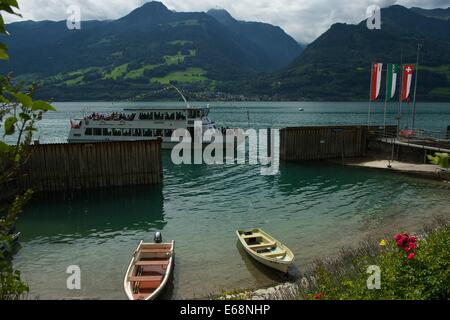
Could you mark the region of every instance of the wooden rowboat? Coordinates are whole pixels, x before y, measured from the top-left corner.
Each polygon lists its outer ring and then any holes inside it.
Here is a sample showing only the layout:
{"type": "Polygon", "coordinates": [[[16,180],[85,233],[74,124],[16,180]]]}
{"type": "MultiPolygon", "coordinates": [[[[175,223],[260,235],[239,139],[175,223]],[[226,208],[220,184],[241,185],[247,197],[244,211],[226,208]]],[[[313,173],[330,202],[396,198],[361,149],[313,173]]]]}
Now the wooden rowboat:
{"type": "Polygon", "coordinates": [[[257,229],[243,230],[237,230],[236,232],[241,244],[246,252],[253,258],[265,265],[285,273],[287,273],[289,266],[294,262],[294,255],[290,249],[261,229],[255,228],[257,229]]]}
{"type": "Polygon", "coordinates": [[[144,243],[141,241],[134,253],[125,276],[123,284],[127,297],[131,300],[153,300],[162,292],[167,283],[173,267],[174,251],[174,240],[170,243],[144,243]]]}

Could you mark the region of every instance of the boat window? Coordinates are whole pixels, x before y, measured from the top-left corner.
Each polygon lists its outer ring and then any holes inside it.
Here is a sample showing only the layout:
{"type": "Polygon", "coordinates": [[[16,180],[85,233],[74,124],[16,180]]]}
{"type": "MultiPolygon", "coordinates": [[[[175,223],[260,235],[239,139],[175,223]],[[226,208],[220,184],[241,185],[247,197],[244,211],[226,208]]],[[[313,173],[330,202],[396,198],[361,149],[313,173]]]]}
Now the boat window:
{"type": "Polygon", "coordinates": [[[181,112],[176,112],[175,118],[176,116],[175,120],[186,120],[186,116],[185,113],[181,112]]]}
{"type": "Polygon", "coordinates": [[[94,128],[93,131],[93,135],[97,136],[101,136],[102,134],[102,129],[100,128],[94,128]]]}
{"type": "Polygon", "coordinates": [[[171,137],[174,130],[172,129],[165,129],[164,132],[165,137],[171,137]]]}
{"type": "Polygon", "coordinates": [[[153,129],[143,129],[143,135],[146,137],[152,137],[153,135],[153,129]]]}
{"type": "Polygon", "coordinates": [[[155,112],[154,115],[154,120],[164,120],[164,115],[160,112],[155,112]]]}
{"type": "Polygon", "coordinates": [[[139,118],[141,120],[153,120],[153,112],[149,112],[145,113],[140,113],[139,118]]]}
{"type": "Polygon", "coordinates": [[[123,129],[122,132],[122,136],[131,136],[131,129],[123,129]]]}
{"type": "Polygon", "coordinates": [[[111,136],[112,134],[112,130],[109,128],[103,128],[102,132],[103,134],[103,136],[111,136]]]}
{"type": "Polygon", "coordinates": [[[163,130],[161,129],[156,129],[155,136],[160,137],[164,136],[163,135],[163,130]]]}
{"type": "Polygon", "coordinates": [[[166,112],[165,115],[165,120],[175,120],[175,113],[171,112],[166,112]]]}
{"type": "Polygon", "coordinates": [[[113,132],[113,136],[121,136],[122,134],[122,130],[120,129],[114,129],[112,130],[113,132]]]}
{"type": "Polygon", "coordinates": [[[133,129],[133,136],[142,136],[142,130],[140,129],[133,129]]]}
{"type": "Polygon", "coordinates": [[[86,128],[85,133],[85,135],[92,135],[92,128],[86,128]]]}
{"type": "Polygon", "coordinates": [[[188,110],[188,114],[189,118],[193,118],[196,119],[201,118],[203,115],[203,110],[188,110]]]}

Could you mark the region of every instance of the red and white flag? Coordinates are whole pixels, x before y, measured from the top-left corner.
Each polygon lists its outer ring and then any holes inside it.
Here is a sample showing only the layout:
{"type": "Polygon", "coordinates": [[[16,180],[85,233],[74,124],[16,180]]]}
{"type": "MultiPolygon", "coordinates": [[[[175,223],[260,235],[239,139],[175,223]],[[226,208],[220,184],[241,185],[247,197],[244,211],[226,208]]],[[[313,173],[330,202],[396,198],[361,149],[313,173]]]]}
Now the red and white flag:
{"type": "Polygon", "coordinates": [[[402,101],[403,101],[407,100],[410,94],[410,91],[414,69],[414,65],[410,64],[408,65],[404,65],[403,68],[403,78],[402,93],[401,97],[402,101]]]}
{"type": "Polygon", "coordinates": [[[371,85],[372,83],[371,92],[371,101],[375,101],[378,97],[380,92],[381,83],[382,63],[374,63],[372,66],[372,74],[371,85]]]}

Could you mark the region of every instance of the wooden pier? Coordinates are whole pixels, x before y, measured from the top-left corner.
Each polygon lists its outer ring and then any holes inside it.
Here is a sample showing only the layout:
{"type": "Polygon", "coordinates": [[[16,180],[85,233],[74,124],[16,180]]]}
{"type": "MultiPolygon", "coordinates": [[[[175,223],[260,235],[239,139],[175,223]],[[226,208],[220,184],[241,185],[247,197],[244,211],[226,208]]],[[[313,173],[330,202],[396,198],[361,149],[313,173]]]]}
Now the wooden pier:
{"type": "MultiPolygon", "coordinates": [[[[316,126],[294,127],[283,128],[280,132],[280,159],[288,161],[309,160],[318,160],[338,158],[345,158],[366,157],[368,140],[373,138],[380,134],[380,129],[384,132],[384,128],[377,126],[350,126],[316,126]]],[[[385,128],[388,133],[396,132],[396,126],[389,126],[385,128]]]]}
{"type": "Polygon", "coordinates": [[[157,184],[161,182],[162,171],[161,140],[152,140],[149,141],[113,142],[63,144],[51,144],[33,145],[29,147],[29,158],[21,170],[21,174],[12,184],[15,190],[22,191],[29,188],[37,192],[51,192],[104,187],[117,186],[157,184]]]}

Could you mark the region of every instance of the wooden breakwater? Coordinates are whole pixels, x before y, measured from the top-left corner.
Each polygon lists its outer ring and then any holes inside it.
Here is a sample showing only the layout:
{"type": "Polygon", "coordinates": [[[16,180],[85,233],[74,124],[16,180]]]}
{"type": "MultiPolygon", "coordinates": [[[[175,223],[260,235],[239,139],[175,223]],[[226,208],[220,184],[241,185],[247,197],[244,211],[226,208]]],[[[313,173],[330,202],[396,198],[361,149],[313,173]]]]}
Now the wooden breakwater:
{"type": "Polygon", "coordinates": [[[354,126],[348,125],[346,126],[319,126],[289,127],[280,130],[280,159],[288,161],[309,160],[317,160],[339,158],[346,158],[365,157],[367,153],[367,148],[369,139],[375,139],[379,136],[384,134],[388,135],[396,133],[398,127],[394,126],[386,126],[386,132],[378,126],[354,126]]]}
{"type": "Polygon", "coordinates": [[[113,142],[33,145],[29,146],[29,160],[23,165],[20,175],[8,186],[9,192],[13,189],[20,191],[30,188],[34,191],[41,192],[50,192],[116,186],[160,184],[162,172],[161,143],[159,139],[149,141],[113,142]]]}

